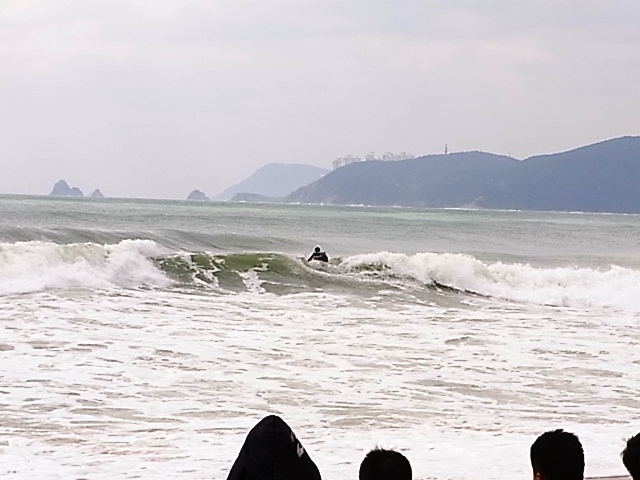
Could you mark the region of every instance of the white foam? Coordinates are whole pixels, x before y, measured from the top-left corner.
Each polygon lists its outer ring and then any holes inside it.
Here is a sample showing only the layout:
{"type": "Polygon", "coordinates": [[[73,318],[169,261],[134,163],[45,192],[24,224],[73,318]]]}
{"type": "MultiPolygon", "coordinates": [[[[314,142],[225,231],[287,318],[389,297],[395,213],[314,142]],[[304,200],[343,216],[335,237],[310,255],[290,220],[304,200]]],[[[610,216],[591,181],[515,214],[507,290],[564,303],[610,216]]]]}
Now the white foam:
{"type": "Polygon", "coordinates": [[[415,279],[424,283],[436,282],[459,289],[507,300],[530,302],[545,305],[580,307],[610,307],[635,311],[640,310],[640,298],[638,287],[640,283],[640,271],[614,266],[604,270],[585,268],[536,268],[529,265],[498,263],[486,264],[469,255],[425,253],[407,255],[399,253],[381,252],[353,256],[345,259],[341,266],[345,271],[366,265],[386,265],[389,269],[389,273],[415,279]]]}
{"type": "Polygon", "coordinates": [[[125,240],[113,245],[102,245],[91,243],[61,245],[50,242],[37,241],[0,244],[0,295],[33,292],[49,289],[76,287],[96,288],[153,286],[165,286],[171,282],[150,262],[149,257],[161,254],[161,249],[155,242],[148,240],[125,240]]]}
{"type": "Polygon", "coordinates": [[[528,447],[539,433],[559,427],[578,433],[586,447],[588,475],[624,473],[619,457],[624,438],[635,433],[640,416],[638,364],[638,315],[595,315],[587,311],[476,299],[471,306],[459,308],[409,304],[398,310],[383,299],[360,303],[347,296],[312,293],[282,296],[250,292],[221,296],[202,291],[185,294],[157,289],[148,291],[96,292],[87,296],[62,296],[53,291],[0,298],[0,475],[21,479],[88,478],[183,478],[196,479],[225,478],[249,428],[268,412],[282,415],[292,426],[326,478],[356,478],[357,467],[367,450],[378,445],[402,450],[412,462],[416,479],[476,479],[501,480],[529,476],[528,447]]]}
{"type": "Polygon", "coordinates": [[[242,279],[245,286],[249,292],[256,293],[263,293],[266,291],[262,285],[263,282],[260,279],[257,272],[253,268],[245,272],[237,272],[242,279]]]}

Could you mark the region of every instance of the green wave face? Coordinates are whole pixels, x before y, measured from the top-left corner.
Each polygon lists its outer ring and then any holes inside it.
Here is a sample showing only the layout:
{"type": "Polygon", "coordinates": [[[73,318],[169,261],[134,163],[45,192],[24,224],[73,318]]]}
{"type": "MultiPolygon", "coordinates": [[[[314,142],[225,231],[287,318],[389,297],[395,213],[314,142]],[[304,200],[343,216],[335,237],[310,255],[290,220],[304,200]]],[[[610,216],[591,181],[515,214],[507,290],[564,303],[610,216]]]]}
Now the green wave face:
{"type": "Polygon", "coordinates": [[[185,284],[214,287],[222,292],[238,292],[256,290],[277,293],[294,293],[305,289],[311,285],[304,279],[310,275],[299,260],[282,255],[266,253],[250,253],[219,255],[204,253],[194,253],[190,254],[179,254],[153,259],[155,265],[174,281],[185,284]]]}
{"type": "Polygon", "coordinates": [[[411,302],[434,301],[434,295],[440,296],[443,292],[439,285],[429,282],[425,283],[396,273],[386,262],[377,261],[355,265],[348,265],[338,258],[334,259],[328,264],[317,262],[307,263],[304,259],[271,253],[238,253],[222,255],[203,252],[196,253],[172,254],[167,256],[153,259],[154,264],[166,275],[184,288],[204,288],[220,294],[229,294],[247,292],[286,295],[310,292],[343,295],[353,298],[367,299],[378,298],[381,292],[395,292],[393,297],[386,296],[388,301],[411,302]]]}

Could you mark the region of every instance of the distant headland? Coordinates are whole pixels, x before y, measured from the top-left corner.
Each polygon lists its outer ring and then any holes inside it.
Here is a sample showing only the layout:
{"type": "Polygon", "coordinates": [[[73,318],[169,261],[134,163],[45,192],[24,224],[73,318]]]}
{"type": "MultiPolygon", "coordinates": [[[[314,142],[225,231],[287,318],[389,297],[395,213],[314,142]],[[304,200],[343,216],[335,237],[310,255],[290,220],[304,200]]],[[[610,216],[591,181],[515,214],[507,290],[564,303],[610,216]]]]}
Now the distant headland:
{"type": "Polygon", "coordinates": [[[625,213],[640,213],[640,136],[625,136],[554,154],[535,156],[522,160],[503,155],[477,151],[451,152],[445,147],[445,153],[415,157],[409,154],[387,155],[379,158],[372,154],[363,158],[348,156],[334,162],[332,171],[301,165],[269,164],[259,169],[245,180],[229,188],[213,199],[241,202],[425,207],[430,208],[458,208],[625,213]]]}
{"type": "Polygon", "coordinates": [[[605,141],[560,153],[536,156],[521,160],[506,156],[476,151],[431,155],[398,161],[363,161],[341,166],[320,179],[293,192],[283,199],[288,203],[299,203],[447,208],[470,208],[625,213],[640,213],[640,136],[626,136],[605,141]]]}

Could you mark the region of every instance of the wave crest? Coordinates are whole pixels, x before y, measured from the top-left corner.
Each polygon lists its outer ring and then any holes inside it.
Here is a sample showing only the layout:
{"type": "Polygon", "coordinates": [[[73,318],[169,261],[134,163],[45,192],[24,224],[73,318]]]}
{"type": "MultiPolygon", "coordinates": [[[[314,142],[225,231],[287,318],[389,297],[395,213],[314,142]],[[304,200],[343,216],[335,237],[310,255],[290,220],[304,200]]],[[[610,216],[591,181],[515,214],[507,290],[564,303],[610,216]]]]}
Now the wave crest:
{"type": "Polygon", "coordinates": [[[125,240],[113,245],[102,245],[94,243],[81,243],[62,245],[49,242],[35,241],[11,243],[0,243],[0,294],[5,295],[61,288],[109,288],[118,287],[131,288],[143,286],[165,286],[171,282],[164,274],[157,269],[149,259],[162,253],[157,244],[149,240],[125,240]]]}
{"type": "Polygon", "coordinates": [[[640,272],[615,265],[603,270],[573,267],[551,268],[538,268],[525,264],[507,264],[500,262],[486,264],[472,256],[463,254],[420,253],[413,255],[385,252],[352,256],[342,261],[341,268],[353,271],[375,272],[379,275],[402,277],[425,284],[443,285],[458,290],[506,300],[539,304],[576,307],[615,307],[625,309],[640,310],[640,298],[637,287],[640,283],[640,272]]]}

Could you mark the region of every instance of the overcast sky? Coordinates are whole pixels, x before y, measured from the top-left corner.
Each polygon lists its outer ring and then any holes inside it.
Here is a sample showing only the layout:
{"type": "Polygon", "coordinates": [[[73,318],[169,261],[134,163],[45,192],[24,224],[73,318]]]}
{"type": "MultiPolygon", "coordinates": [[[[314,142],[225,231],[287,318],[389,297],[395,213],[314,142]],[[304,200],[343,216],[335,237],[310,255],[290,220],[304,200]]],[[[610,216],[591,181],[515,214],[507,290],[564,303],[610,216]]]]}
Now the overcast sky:
{"type": "Polygon", "coordinates": [[[336,156],[405,151],[417,155],[449,151],[480,150],[523,158],[536,154],[557,152],[614,137],[640,134],[640,0],[0,0],[0,193],[48,194],[59,178],[89,194],[97,187],[108,197],[185,198],[195,187],[213,196],[269,162],[304,163],[330,168],[336,156]]]}

